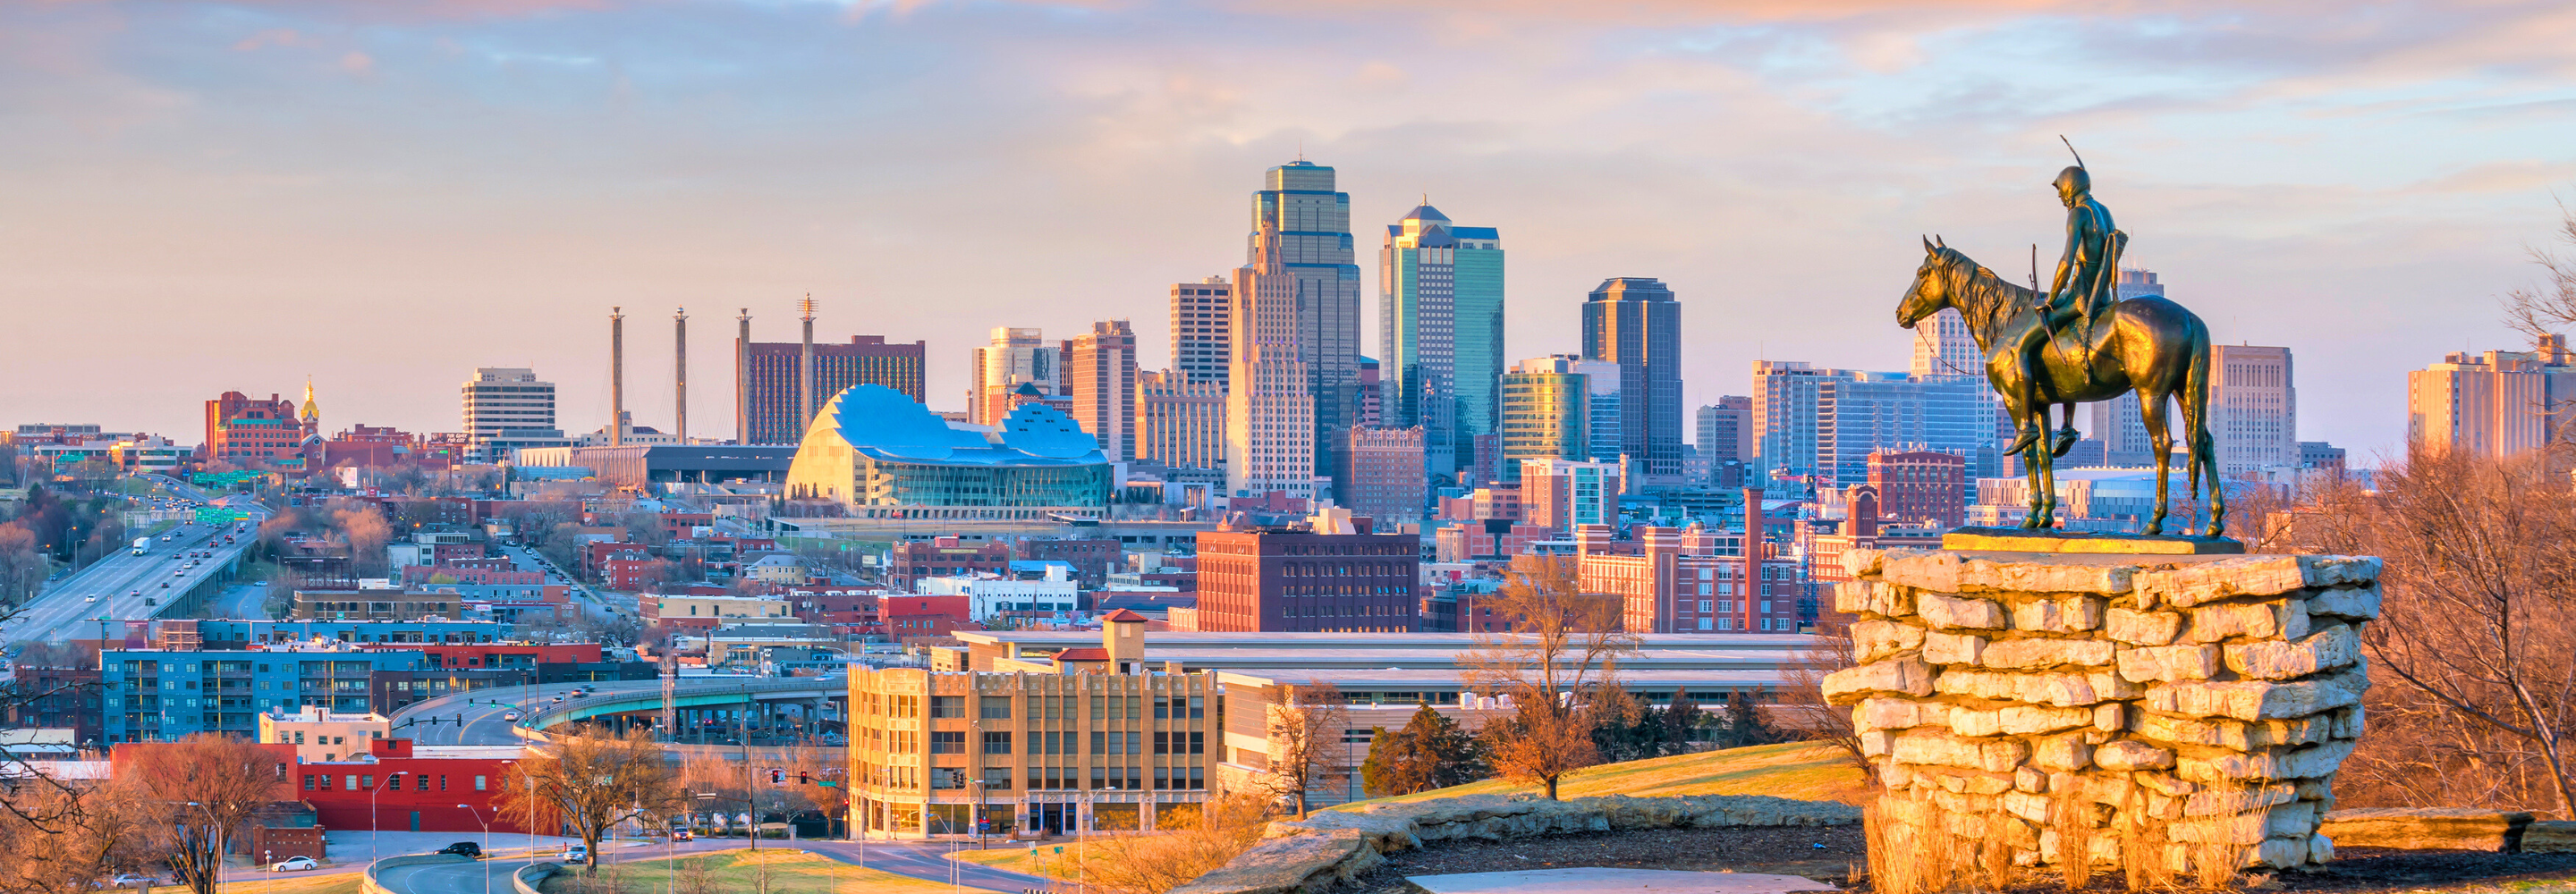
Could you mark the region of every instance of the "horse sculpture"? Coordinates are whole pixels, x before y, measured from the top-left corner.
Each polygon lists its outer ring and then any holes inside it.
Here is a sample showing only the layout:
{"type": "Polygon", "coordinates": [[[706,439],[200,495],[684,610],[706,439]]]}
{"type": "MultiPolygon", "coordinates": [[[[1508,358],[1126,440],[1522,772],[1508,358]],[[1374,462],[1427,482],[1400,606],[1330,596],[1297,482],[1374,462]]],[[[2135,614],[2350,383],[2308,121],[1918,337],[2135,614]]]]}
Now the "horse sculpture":
{"type": "MultiPolygon", "coordinates": [[[[1980,350],[1987,355],[1986,374],[2012,421],[2046,433],[2050,404],[2061,406],[2061,418],[2070,426],[2076,403],[2113,400],[2126,391],[2136,391],[2155,456],[2157,502],[2144,533],[2161,535],[2168,510],[2168,484],[2172,437],[2167,426],[2167,400],[2177,399],[2184,417],[2191,497],[2199,494],[2206,473],[2209,512],[2206,536],[2217,538],[2223,534],[2225,509],[2208,422],[2208,364],[2211,349],[2206,325],[2195,314],[2158,294],[2117,301],[2093,325],[2071,324],[2054,333],[2043,352],[2045,374],[2036,391],[2042,399],[2033,403],[2012,352],[2025,333],[2042,323],[2034,310],[2040,294],[2006,280],[1935,239],[1924,240],[1926,255],[1897,311],[1898,324],[1907,328],[1944,309],[1957,309],[1966,320],[1980,350]]],[[[2060,442],[2054,451],[2045,440],[2025,453],[2025,472],[2032,496],[2024,528],[2055,527],[2054,459],[2070,445],[2060,442]]]]}

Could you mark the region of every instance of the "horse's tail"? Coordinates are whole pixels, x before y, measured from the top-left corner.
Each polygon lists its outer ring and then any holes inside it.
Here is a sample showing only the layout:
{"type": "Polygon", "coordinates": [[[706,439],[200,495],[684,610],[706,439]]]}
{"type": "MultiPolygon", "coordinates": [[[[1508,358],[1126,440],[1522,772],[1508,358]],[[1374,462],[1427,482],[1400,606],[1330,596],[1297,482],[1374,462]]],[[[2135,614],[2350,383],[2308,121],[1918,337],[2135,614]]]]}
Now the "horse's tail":
{"type": "Polygon", "coordinates": [[[2215,458],[2214,442],[2209,430],[2209,367],[2212,350],[2206,324],[2195,315],[2189,317],[2188,337],[2191,356],[2182,402],[2186,426],[2187,469],[2191,495],[2199,496],[2204,470],[2208,477],[2209,536],[2217,536],[2223,529],[2224,502],[2219,472],[2215,458]]]}

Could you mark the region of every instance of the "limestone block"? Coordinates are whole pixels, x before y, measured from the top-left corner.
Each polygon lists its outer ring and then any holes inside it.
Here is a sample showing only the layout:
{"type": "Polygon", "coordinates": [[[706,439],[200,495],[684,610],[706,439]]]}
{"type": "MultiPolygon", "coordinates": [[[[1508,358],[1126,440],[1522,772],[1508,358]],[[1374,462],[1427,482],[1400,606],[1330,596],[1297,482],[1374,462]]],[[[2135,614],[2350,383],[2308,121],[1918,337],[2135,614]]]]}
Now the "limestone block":
{"type": "MultiPolygon", "coordinates": [[[[1856,621],[1849,626],[1857,661],[1864,663],[1876,661],[1902,652],[1922,648],[1926,635],[1921,628],[1897,621],[1872,619],[1856,621]]],[[[1847,583],[1838,585],[1838,605],[1840,601],[1839,588],[1853,586],[1847,583]]]]}
{"type": "Polygon", "coordinates": [[[2520,841],[2520,850],[2527,853],[2576,853],[2576,821],[2534,821],[2524,829],[2520,841]]]}
{"type": "Polygon", "coordinates": [[[2005,562],[1973,558],[1960,567],[1956,579],[1958,586],[1950,592],[1988,592],[2126,594],[2134,588],[2135,567],[2128,565],[2073,564],[2043,561],[2033,562],[2005,562]]]}
{"type": "Polygon", "coordinates": [[[2271,868],[2284,869],[2298,866],[2306,861],[2309,848],[2307,835],[2294,838],[2268,838],[2256,848],[2253,858],[2255,863],[2271,868]]]}
{"type": "Polygon", "coordinates": [[[1863,757],[1875,757],[1890,753],[1896,732],[1882,729],[1876,730],[1863,730],[1857,733],[1863,757]]]}
{"type": "Polygon", "coordinates": [[[2167,833],[2172,841],[2187,843],[2219,843],[2251,846],[2262,843],[2266,839],[2264,817],[2259,814],[2211,816],[2175,822],[2167,826],[2167,833]]]}
{"type": "Polygon", "coordinates": [[[1872,693],[1897,693],[1919,697],[1933,694],[1932,669],[1918,657],[1906,656],[1886,659],[1841,670],[1827,675],[1822,683],[1823,695],[1832,704],[1852,704],[1872,693]]]}
{"type": "Polygon", "coordinates": [[[1987,644],[1986,638],[1974,635],[1950,633],[1936,630],[1922,633],[1923,643],[1922,651],[1923,659],[1930,664],[1945,666],[1976,666],[1987,644]]]}
{"type": "Polygon", "coordinates": [[[2015,790],[2035,794],[2049,792],[2049,775],[2031,767],[2024,767],[2014,770],[2015,790]]]}
{"type": "Polygon", "coordinates": [[[2320,680],[2285,683],[2249,681],[2192,681],[2160,684],[2146,689],[2144,705],[2151,712],[2201,718],[2220,717],[2251,721],[2303,717],[2358,703],[2358,695],[2320,680]]]}
{"type": "Polygon", "coordinates": [[[1835,584],[1834,595],[1836,610],[1846,613],[1895,617],[1909,616],[1913,614],[1911,592],[1884,581],[1856,580],[1835,584]]]}
{"type": "Polygon", "coordinates": [[[2322,864],[2331,862],[2335,860],[2334,844],[2329,836],[2322,834],[2310,836],[2308,853],[2310,862],[2322,864]]]}
{"type": "Polygon", "coordinates": [[[2076,735],[2058,735],[2032,740],[2029,759],[2033,766],[2054,772],[2072,772],[2091,766],[2093,748],[2076,735]]]}
{"type": "Polygon", "coordinates": [[[2333,588],[2318,591],[2308,599],[2308,610],[2313,615],[2332,616],[2358,620],[2377,619],[2381,609],[2382,595],[2380,586],[2374,582],[2366,586],[2333,588]]]}
{"type": "Polygon", "coordinates": [[[2331,839],[2337,847],[2370,847],[2410,850],[2449,850],[2506,851],[2521,836],[2533,818],[2531,813],[2490,811],[2467,808],[2382,808],[2337,811],[2325,814],[2318,833],[2331,839]]]}
{"type": "Polygon", "coordinates": [[[1960,588],[1960,576],[1967,559],[1959,553],[1935,550],[1891,549],[1881,551],[1879,574],[1884,581],[1897,586],[1944,592],[1957,592],[1960,588]]]}
{"type": "Polygon", "coordinates": [[[2052,633],[2079,633],[2100,628],[2106,601],[2094,596],[2070,595],[2059,598],[2024,601],[2012,605],[2013,627],[2018,630],[2052,633]]]}
{"type": "Polygon", "coordinates": [[[2113,664],[2113,643],[2104,640],[2078,639],[2033,638],[1993,642],[1985,646],[1983,657],[1984,666],[2011,669],[2035,669],[2062,666],[2102,666],[2113,664]]]}
{"type": "Polygon", "coordinates": [[[2156,611],[2141,611],[2115,607],[2109,609],[2106,616],[2105,634],[2113,640],[2143,646],[2161,646],[2171,643],[2180,630],[2184,619],[2179,613],[2156,611]]]}
{"type": "Polygon", "coordinates": [[[2292,747],[2320,743],[2331,738],[2332,716],[2246,722],[2226,719],[2199,719],[2142,712],[2129,726],[2131,732],[2144,739],[2171,744],[2222,748],[2239,752],[2281,747],[2292,747]]]}
{"type": "Polygon", "coordinates": [[[2002,796],[2002,804],[2005,810],[2015,816],[2030,822],[2044,825],[2050,821],[2050,799],[2039,795],[2015,791],[2002,796]]]}
{"type": "Polygon", "coordinates": [[[2125,727],[2126,710],[2121,704],[2105,703],[2094,707],[2093,724],[2096,729],[2104,731],[2119,731],[2125,727]]]}
{"type": "Polygon", "coordinates": [[[2322,671],[2353,665],[2360,660],[2360,641],[2352,626],[2335,624],[2299,639],[2290,641],[2268,641],[2225,645],[2224,652],[2226,667],[2243,677],[2270,680],[2293,679],[2322,671]]]}
{"type": "Polygon", "coordinates": [[[2187,797],[2200,791],[2201,787],[2197,784],[2166,774],[2156,774],[2142,773],[2134,777],[2139,786],[2158,795],[2178,798],[2187,797]]]}
{"type": "Polygon", "coordinates": [[[2247,753],[2224,753],[2212,756],[2181,756],[2175,771],[2185,778],[2199,781],[2319,778],[2332,774],[2344,759],[2353,751],[2354,743],[2347,741],[2331,741],[2322,744],[2294,749],[2278,749],[2247,753]]]}
{"type": "Polygon", "coordinates": [[[1883,555],[1881,550],[1866,548],[1852,548],[1841,554],[1840,560],[1848,577],[1856,580],[1879,574],[1883,555]]]}
{"type": "Polygon", "coordinates": [[[2310,627],[2305,600],[2277,599],[2265,602],[2212,605],[2193,609],[2190,613],[2190,623],[2181,636],[2183,642],[2197,644],[2218,642],[2237,637],[2256,639],[2295,639],[2306,636],[2310,627]]]}
{"type": "Polygon", "coordinates": [[[2205,680],[2214,676],[2220,665],[2221,653],[2217,646],[2200,645],[2196,646],[2158,646],[2122,650],[2117,657],[2119,674],[2126,680],[2138,683],[2165,681],[2205,680]]]}
{"type": "Polygon", "coordinates": [[[1944,723],[1948,706],[1935,703],[1916,702],[1896,698],[1874,697],[1862,700],[1854,708],[1854,725],[1860,729],[1903,729],[1932,724],[1944,723]]]}
{"type": "Polygon", "coordinates": [[[2365,730],[2364,712],[2359,706],[2337,710],[2331,714],[2333,726],[2331,734],[2334,738],[2349,739],[2358,739],[2365,730]]]}
{"type": "Polygon", "coordinates": [[[2136,575],[2136,589],[2142,598],[2186,608],[2205,603],[2242,596],[2274,596],[2304,589],[2359,585],[2376,581],[2380,568],[2379,559],[2367,557],[2317,556],[2249,556],[2179,565],[2170,568],[2142,571],[2136,575]]]}
{"type": "Polygon", "coordinates": [[[2370,688],[2371,684],[2366,672],[2367,656],[2363,655],[2352,666],[2340,672],[2316,678],[2315,682],[2330,686],[2351,694],[2356,700],[2370,688]]]}
{"type": "Polygon", "coordinates": [[[1173,890],[1172,894],[1282,894],[1327,888],[1338,882],[1337,872],[1344,877],[1359,874],[1345,869],[1352,864],[1367,863],[1359,872],[1375,866],[1379,858],[1359,833],[1346,830],[1327,834],[1306,834],[1265,839],[1217,869],[1173,890]]]}
{"type": "Polygon", "coordinates": [[[1929,627],[1944,629],[1978,629],[1999,630],[2007,627],[2007,617],[2002,605],[1990,600],[1954,596],[1933,592],[1917,593],[1915,602],[1918,614],[1929,627]]]}
{"type": "Polygon", "coordinates": [[[2014,735],[2027,735],[2056,732],[2090,725],[2093,721],[2094,711],[2080,707],[2055,707],[2036,705],[2014,705],[1997,711],[2003,732],[2014,735]]]}
{"type": "Polygon", "coordinates": [[[2319,816],[2317,802],[2298,800],[2271,807],[2267,813],[2267,835],[2274,837],[2304,838],[2315,833],[2319,816]]]}
{"type": "Polygon", "coordinates": [[[2142,685],[2129,681],[2122,677],[2114,670],[2105,670],[2087,674],[2085,679],[2098,697],[2108,699],[2134,699],[2142,696],[2145,690],[2142,685]]]}
{"type": "Polygon", "coordinates": [[[2184,815],[2194,817],[2245,814],[2296,801],[2296,786],[2288,784],[2263,785],[2246,788],[2240,785],[2219,789],[2197,790],[2184,798],[2184,815]]]}
{"type": "Polygon", "coordinates": [[[2171,751],[2130,740],[2116,740],[2095,748],[2093,762],[2105,770],[2128,771],[2172,768],[2176,758],[2171,751]]]}

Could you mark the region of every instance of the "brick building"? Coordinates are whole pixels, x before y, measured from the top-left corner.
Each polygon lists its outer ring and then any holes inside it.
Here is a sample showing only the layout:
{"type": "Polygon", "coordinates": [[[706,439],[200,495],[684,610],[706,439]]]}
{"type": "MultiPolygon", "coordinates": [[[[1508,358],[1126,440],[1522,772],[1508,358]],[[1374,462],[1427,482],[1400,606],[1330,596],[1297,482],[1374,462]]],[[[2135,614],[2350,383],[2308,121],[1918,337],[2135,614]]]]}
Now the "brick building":
{"type": "Polygon", "coordinates": [[[1197,611],[1198,630],[1216,632],[1315,631],[1320,632],[1415,632],[1419,606],[1416,590],[1420,552],[1418,535],[1371,533],[1364,525],[1343,533],[1341,525],[1327,525],[1334,533],[1289,529],[1201,532],[1197,538],[1200,566],[1197,611]]]}
{"type": "Polygon", "coordinates": [[[1340,457],[1335,484],[1337,501],[1357,514],[1369,516],[1386,528],[1424,518],[1429,482],[1426,464],[1425,430],[1421,425],[1407,428],[1372,428],[1355,426],[1347,430],[1347,441],[1340,457]]]}
{"type": "MultiPolygon", "coordinates": [[[[802,342],[737,344],[741,362],[737,392],[743,404],[738,439],[742,444],[796,444],[802,440],[809,419],[799,418],[802,342]]],[[[854,334],[846,344],[816,342],[812,348],[815,368],[811,402],[817,409],[842,390],[864,384],[877,384],[902,393],[917,403],[925,399],[923,375],[927,342],[890,343],[882,336],[854,334]]]]}
{"type": "MultiPolygon", "coordinates": [[[[1063,561],[1075,567],[1077,581],[1084,587],[1097,588],[1105,583],[1107,574],[1123,564],[1123,549],[1116,539],[1031,539],[1018,542],[1019,559],[1027,561],[1063,561]]],[[[1007,566],[1002,573],[1008,574],[1007,566]]]]}
{"type": "Polygon", "coordinates": [[[881,599],[880,610],[886,634],[899,642],[915,639],[946,637],[955,629],[977,627],[970,621],[971,597],[963,595],[931,596],[889,594],[881,599]]]}
{"type": "Polygon", "coordinates": [[[940,537],[925,541],[896,543],[890,551],[887,584],[899,590],[911,590],[921,577],[968,576],[981,573],[1004,574],[1014,556],[1011,545],[1006,542],[988,542],[969,545],[954,537],[940,537]]]}
{"type": "Polygon", "coordinates": [[[200,456],[237,465],[263,465],[300,460],[300,442],[311,432],[298,417],[296,405],[274,393],[266,400],[255,399],[233,390],[205,402],[204,449],[200,456]]]}
{"type": "Polygon", "coordinates": [[[524,833],[528,830],[497,810],[502,780],[525,752],[520,746],[416,746],[411,739],[377,739],[357,760],[301,761],[287,768],[292,795],[313,806],[322,827],[347,830],[446,832],[482,832],[487,822],[492,833],[524,833]]]}
{"type": "Polygon", "coordinates": [[[1893,523],[1954,528],[1964,524],[1966,508],[1966,459],[1960,455],[1930,451],[1874,451],[1867,456],[1867,483],[1877,494],[1878,518],[1893,523]]]}

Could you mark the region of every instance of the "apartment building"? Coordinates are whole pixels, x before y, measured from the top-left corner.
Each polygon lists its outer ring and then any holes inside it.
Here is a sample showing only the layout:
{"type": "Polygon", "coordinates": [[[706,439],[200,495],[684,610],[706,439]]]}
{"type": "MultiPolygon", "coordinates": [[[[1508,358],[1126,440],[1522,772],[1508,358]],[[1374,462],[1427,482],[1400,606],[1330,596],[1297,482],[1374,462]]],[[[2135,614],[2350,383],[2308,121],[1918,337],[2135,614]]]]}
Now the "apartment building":
{"type": "Polygon", "coordinates": [[[424,668],[425,657],[417,651],[363,651],[333,648],[272,648],[263,650],[177,651],[154,649],[105,651],[101,657],[102,727],[106,743],[171,741],[195,732],[220,732],[248,738],[257,736],[260,712],[316,706],[344,715],[372,712],[370,674],[375,671],[424,668]]]}

